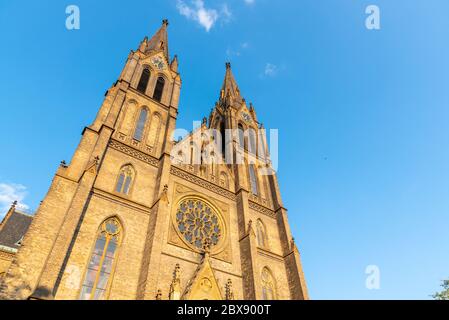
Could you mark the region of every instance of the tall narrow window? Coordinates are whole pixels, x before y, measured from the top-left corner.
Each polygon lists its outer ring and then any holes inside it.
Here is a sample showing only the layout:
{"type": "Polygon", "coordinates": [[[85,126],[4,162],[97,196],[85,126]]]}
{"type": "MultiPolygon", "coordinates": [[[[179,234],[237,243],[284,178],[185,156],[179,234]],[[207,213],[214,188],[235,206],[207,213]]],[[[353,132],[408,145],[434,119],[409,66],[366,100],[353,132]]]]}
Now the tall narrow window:
{"type": "Polygon", "coordinates": [[[212,151],[210,159],[211,167],[211,175],[215,176],[215,172],[216,168],[215,163],[216,165],[215,155],[212,151]]]}
{"type": "Polygon", "coordinates": [[[148,84],[150,77],[150,72],[148,68],[145,68],[143,71],[139,82],[137,88],[138,91],[145,94],[148,84]]]}
{"type": "Polygon", "coordinates": [[[111,218],[102,223],[99,229],[96,241],[85,276],[82,287],[80,297],[81,300],[102,300],[107,299],[107,293],[111,280],[111,276],[113,273],[114,262],[116,259],[117,249],[120,244],[122,233],[122,229],[119,221],[115,218],[111,218]]]}
{"type": "Polygon", "coordinates": [[[245,146],[244,129],[242,125],[240,123],[238,126],[238,132],[239,144],[241,148],[244,148],[245,146]]]}
{"type": "Polygon", "coordinates": [[[258,196],[259,193],[258,192],[257,179],[255,166],[254,164],[250,164],[249,167],[249,173],[251,190],[252,194],[258,196]]]}
{"type": "Polygon", "coordinates": [[[265,300],[275,300],[277,299],[276,294],[276,285],[274,279],[270,270],[266,267],[265,267],[262,272],[261,278],[262,284],[262,299],[265,300]]]}
{"type": "Polygon", "coordinates": [[[266,234],[265,227],[260,219],[257,222],[257,239],[259,247],[264,248],[266,248],[266,234]]]}
{"type": "Polygon", "coordinates": [[[165,84],[165,80],[163,77],[159,77],[157,81],[153,96],[154,99],[159,102],[161,101],[165,84]]]}
{"type": "Polygon", "coordinates": [[[256,131],[252,128],[250,128],[249,131],[249,148],[248,148],[250,153],[256,154],[257,152],[257,144],[256,131]]]}
{"type": "Polygon", "coordinates": [[[223,121],[220,126],[221,142],[221,153],[223,157],[225,156],[226,148],[226,133],[225,124],[223,121]]]}
{"type": "Polygon", "coordinates": [[[123,194],[128,195],[134,178],[134,171],[131,165],[127,165],[120,170],[120,172],[117,183],[115,191],[123,194]]]}
{"type": "Polygon", "coordinates": [[[134,139],[138,141],[140,141],[142,140],[148,116],[148,112],[147,108],[142,108],[139,116],[134,134],[134,139]]]}
{"type": "Polygon", "coordinates": [[[190,163],[188,163],[192,166],[194,165],[195,155],[195,151],[193,143],[191,143],[190,152],[190,163]]]}

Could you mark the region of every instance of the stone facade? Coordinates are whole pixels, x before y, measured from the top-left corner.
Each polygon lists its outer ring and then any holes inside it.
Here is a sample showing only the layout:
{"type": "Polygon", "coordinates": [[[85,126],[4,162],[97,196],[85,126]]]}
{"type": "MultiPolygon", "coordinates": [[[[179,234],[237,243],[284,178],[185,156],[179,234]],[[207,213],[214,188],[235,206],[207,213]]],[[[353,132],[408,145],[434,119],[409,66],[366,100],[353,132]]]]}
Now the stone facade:
{"type": "Polygon", "coordinates": [[[162,27],[151,39],[145,38],[136,51],[131,51],[119,79],[109,90],[93,124],[85,128],[79,145],[69,165],[62,163],[55,175],[48,193],[38,209],[24,240],[7,273],[0,282],[0,296],[7,299],[236,299],[308,299],[299,253],[292,239],[275,174],[265,175],[261,172],[270,168],[267,151],[251,151],[252,136],[266,150],[267,145],[253,105],[247,106],[232,74],[230,63],[226,65],[226,74],[219,100],[210,115],[196,131],[176,143],[171,137],[176,125],[181,84],[177,57],[169,59],[167,30],[168,22],[164,20],[162,27]],[[238,128],[254,130],[254,135],[234,136],[223,141],[204,134],[212,128],[221,133],[238,128]],[[201,147],[193,138],[200,134],[201,147]],[[242,161],[222,161],[241,157],[242,161]],[[207,153],[211,163],[205,163],[207,153]]]}

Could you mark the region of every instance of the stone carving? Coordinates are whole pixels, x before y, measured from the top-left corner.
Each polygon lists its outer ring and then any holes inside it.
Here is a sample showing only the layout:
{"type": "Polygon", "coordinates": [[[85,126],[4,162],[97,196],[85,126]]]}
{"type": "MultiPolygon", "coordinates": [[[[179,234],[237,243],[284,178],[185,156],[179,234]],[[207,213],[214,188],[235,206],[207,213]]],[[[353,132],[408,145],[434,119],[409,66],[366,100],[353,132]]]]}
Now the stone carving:
{"type": "Polygon", "coordinates": [[[259,212],[273,218],[276,216],[275,212],[254,202],[250,201],[249,202],[249,208],[259,212]]]}
{"type": "Polygon", "coordinates": [[[216,212],[207,204],[200,200],[189,199],[182,202],[179,206],[176,215],[177,228],[185,240],[186,241],[197,249],[202,249],[210,252],[211,247],[216,246],[220,240],[222,235],[222,227],[216,212]]]}
{"type": "Polygon", "coordinates": [[[232,281],[233,280],[229,279],[228,280],[225,287],[226,296],[226,300],[234,300],[234,295],[232,281]]]}
{"type": "Polygon", "coordinates": [[[234,201],[236,200],[236,198],[235,194],[216,185],[204,180],[189,173],[177,167],[173,166],[171,168],[171,174],[172,174],[193,183],[227,198],[234,201]]]}
{"type": "Polygon", "coordinates": [[[116,150],[126,154],[133,157],[137,159],[145,162],[155,167],[159,167],[159,162],[157,159],[150,156],[140,151],[126,145],[120,142],[115,140],[111,140],[109,144],[110,147],[116,150]]]}
{"type": "Polygon", "coordinates": [[[178,264],[176,264],[175,269],[173,273],[173,279],[170,288],[170,296],[169,294],[170,300],[180,300],[181,294],[180,274],[180,265],[178,264]]]}

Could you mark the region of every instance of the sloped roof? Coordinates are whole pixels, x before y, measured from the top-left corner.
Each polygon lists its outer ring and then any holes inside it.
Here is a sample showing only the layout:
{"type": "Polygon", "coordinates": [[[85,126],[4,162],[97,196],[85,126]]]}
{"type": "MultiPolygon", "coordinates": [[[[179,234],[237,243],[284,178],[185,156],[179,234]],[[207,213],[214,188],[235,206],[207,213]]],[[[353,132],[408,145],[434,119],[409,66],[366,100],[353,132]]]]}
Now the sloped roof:
{"type": "Polygon", "coordinates": [[[6,216],[0,226],[0,246],[6,247],[14,249],[17,249],[21,246],[18,244],[24,236],[28,230],[28,229],[31,224],[33,217],[16,209],[12,209],[6,216]]]}

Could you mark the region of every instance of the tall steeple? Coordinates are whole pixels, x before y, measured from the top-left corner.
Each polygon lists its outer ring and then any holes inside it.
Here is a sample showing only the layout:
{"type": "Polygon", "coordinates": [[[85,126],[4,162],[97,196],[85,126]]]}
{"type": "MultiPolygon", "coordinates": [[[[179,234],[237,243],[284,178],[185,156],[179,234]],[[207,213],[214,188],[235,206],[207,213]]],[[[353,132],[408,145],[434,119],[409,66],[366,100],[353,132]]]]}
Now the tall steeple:
{"type": "Polygon", "coordinates": [[[169,24],[168,20],[164,19],[162,22],[162,26],[161,27],[156,33],[148,42],[145,49],[144,53],[148,53],[162,51],[166,57],[167,61],[170,61],[168,45],[168,37],[167,28],[169,24]]]}
{"type": "Polygon", "coordinates": [[[237,103],[240,105],[244,100],[241,95],[240,90],[238,86],[234,76],[232,72],[231,65],[228,61],[226,64],[226,71],[224,80],[220,96],[220,102],[227,106],[235,104],[233,103],[237,103]]]}

